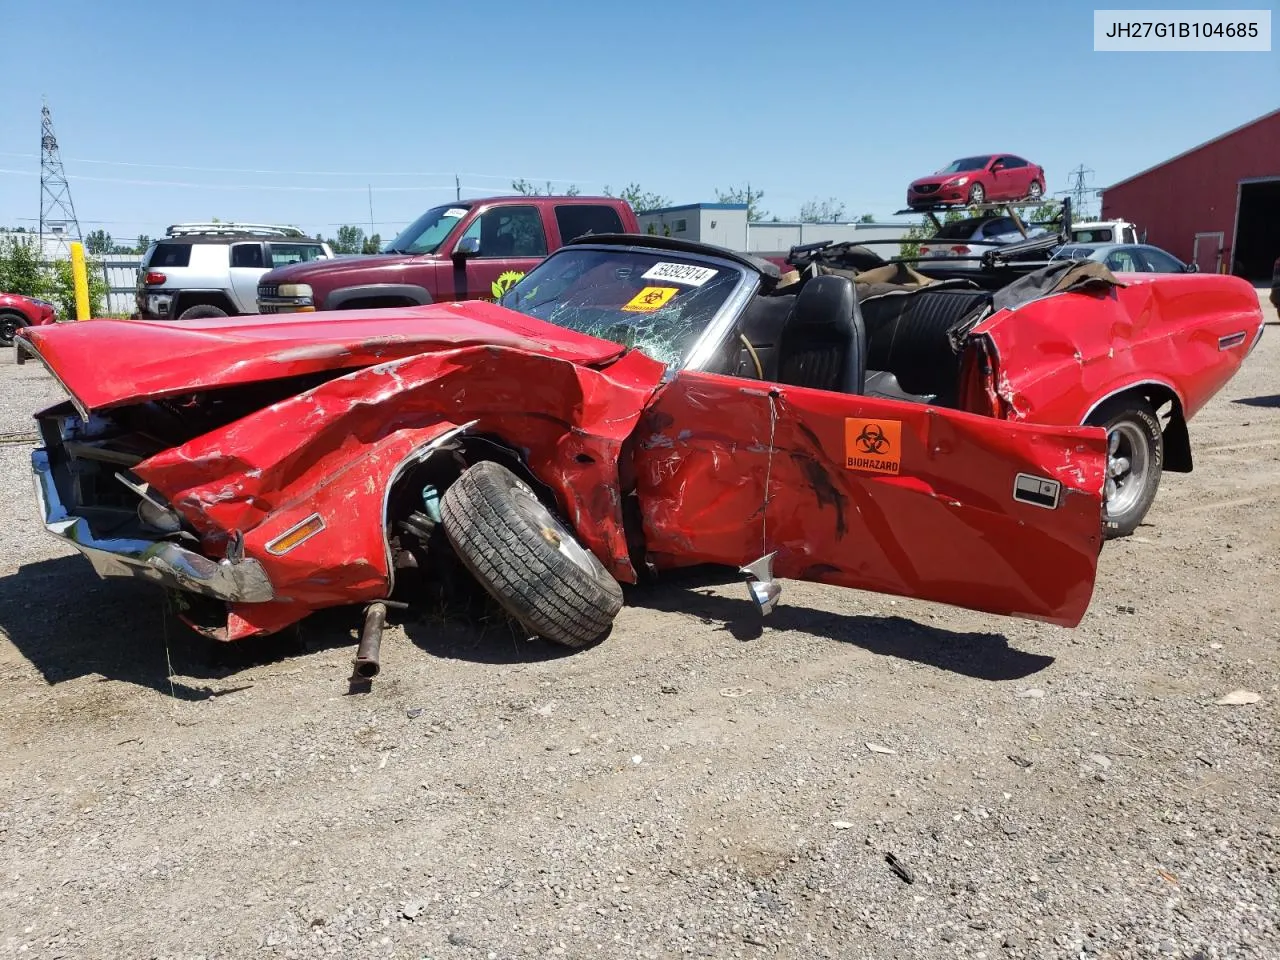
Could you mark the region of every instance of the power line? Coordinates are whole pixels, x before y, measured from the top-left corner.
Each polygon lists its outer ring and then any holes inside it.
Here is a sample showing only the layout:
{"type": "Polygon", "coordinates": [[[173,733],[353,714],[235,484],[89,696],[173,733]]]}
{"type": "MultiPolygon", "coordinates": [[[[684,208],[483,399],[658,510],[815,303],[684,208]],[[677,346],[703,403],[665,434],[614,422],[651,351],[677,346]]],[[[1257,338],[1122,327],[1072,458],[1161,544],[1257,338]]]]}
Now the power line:
{"type": "MultiPolygon", "coordinates": [[[[441,177],[454,178],[461,175],[457,172],[436,172],[414,171],[392,172],[332,171],[303,171],[245,168],[212,167],[80,158],[66,158],[64,162],[158,169],[170,169],[194,172],[236,173],[260,175],[303,176],[326,176],[359,178],[382,177],[441,177]]],[[[558,178],[488,174],[469,172],[464,175],[469,178],[505,180],[511,181],[526,179],[535,182],[568,183],[595,183],[599,182],[580,178],[558,178]]],[[[0,151],[0,156],[19,158],[37,158],[37,154],[0,151]]]]}

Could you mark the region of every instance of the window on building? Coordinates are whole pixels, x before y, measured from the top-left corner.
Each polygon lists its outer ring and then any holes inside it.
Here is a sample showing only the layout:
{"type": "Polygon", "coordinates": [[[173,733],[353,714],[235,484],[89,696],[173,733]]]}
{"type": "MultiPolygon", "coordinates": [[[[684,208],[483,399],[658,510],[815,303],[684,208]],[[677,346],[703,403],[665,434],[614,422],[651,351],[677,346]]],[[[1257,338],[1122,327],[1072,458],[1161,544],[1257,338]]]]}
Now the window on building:
{"type": "Polygon", "coordinates": [[[673,231],[676,233],[683,233],[687,231],[687,220],[682,218],[674,221],[673,226],[673,231]]]}

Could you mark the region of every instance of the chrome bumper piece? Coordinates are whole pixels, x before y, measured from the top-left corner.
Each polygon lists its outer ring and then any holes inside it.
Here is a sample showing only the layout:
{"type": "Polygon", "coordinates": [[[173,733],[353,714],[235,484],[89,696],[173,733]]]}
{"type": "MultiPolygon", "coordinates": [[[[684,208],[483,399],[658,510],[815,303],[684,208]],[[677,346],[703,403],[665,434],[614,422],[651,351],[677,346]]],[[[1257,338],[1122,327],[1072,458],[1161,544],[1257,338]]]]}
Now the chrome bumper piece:
{"type": "Polygon", "coordinates": [[[87,557],[100,577],[146,579],[173,589],[195,593],[227,602],[256,603],[274,600],[274,591],[265,570],[257,560],[250,558],[234,561],[215,561],[172,542],[141,539],[97,539],[85,519],[71,514],[64,505],[55,485],[47,451],[38,449],[32,452],[33,479],[42,519],[48,532],[74,547],[87,557]]]}

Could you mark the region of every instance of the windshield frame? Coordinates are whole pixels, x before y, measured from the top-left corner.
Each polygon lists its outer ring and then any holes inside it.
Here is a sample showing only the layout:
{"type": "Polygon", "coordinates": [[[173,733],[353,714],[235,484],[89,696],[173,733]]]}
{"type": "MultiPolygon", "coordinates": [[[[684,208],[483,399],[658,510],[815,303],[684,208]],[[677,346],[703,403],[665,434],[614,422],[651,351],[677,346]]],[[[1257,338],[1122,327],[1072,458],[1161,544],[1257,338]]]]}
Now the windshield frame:
{"type": "MultiPolygon", "coordinates": [[[[682,371],[696,371],[705,366],[728,336],[745,308],[760,288],[763,279],[759,272],[733,260],[707,252],[677,249],[646,244],[640,236],[634,244],[580,242],[566,244],[552,252],[507,291],[498,303],[504,306],[508,297],[512,297],[540,269],[557,257],[579,251],[622,254],[637,253],[663,258],[678,258],[709,267],[734,272],[737,276],[734,288],[707,322],[704,330],[693,343],[682,363],[667,365],[663,380],[668,381],[682,371]]],[[[531,319],[542,319],[508,306],[514,312],[531,319]]],[[[644,353],[642,349],[634,347],[629,349],[644,353]]],[[[560,326],[549,320],[541,321],[560,326]]]]}

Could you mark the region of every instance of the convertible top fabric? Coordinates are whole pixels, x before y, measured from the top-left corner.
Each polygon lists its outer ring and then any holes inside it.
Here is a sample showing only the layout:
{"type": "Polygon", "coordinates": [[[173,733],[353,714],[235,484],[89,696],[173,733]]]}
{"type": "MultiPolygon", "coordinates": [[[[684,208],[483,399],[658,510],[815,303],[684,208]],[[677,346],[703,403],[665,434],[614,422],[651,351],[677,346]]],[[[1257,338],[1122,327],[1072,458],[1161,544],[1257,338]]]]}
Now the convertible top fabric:
{"type": "Polygon", "coordinates": [[[1051,294],[1060,292],[1093,290],[1098,291],[1124,286],[1104,264],[1087,260],[1068,260],[1057,263],[1052,263],[1023,277],[994,293],[992,302],[993,310],[1010,309],[1051,294]]]}

